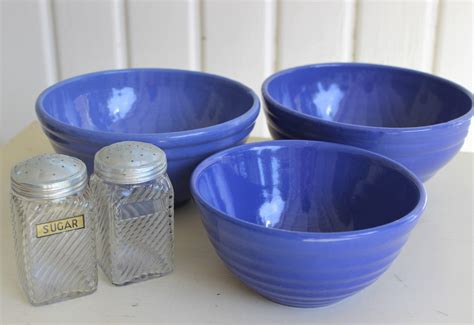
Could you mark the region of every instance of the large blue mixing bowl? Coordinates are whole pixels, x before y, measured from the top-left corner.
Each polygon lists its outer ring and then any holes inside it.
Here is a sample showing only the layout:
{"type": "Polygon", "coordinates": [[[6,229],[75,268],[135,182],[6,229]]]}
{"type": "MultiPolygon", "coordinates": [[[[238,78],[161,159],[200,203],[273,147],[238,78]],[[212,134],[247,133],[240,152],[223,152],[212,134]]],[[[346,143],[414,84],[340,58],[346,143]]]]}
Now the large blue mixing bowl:
{"type": "Polygon", "coordinates": [[[472,93],[454,83],[430,74],[407,69],[380,65],[349,63],[337,63],[335,64],[321,64],[298,67],[278,72],[267,79],[262,87],[268,126],[273,137],[277,139],[297,139],[320,140],[352,145],[376,152],[402,163],[415,173],[422,181],[426,181],[459,151],[467,134],[472,114],[472,93]]]}
{"type": "Polygon", "coordinates": [[[238,146],[216,154],[203,161],[194,171],[191,181],[192,192],[201,212],[203,224],[217,253],[232,272],[245,283],[262,295],[278,303],[299,307],[316,307],[332,304],[356,293],[374,282],[389,266],[397,256],[424,209],[426,198],[423,186],[414,174],[401,165],[387,158],[359,148],[331,143],[299,140],[282,140],[238,146]]]}
{"type": "Polygon", "coordinates": [[[80,76],[60,82],[45,90],[39,97],[36,104],[36,110],[43,129],[57,152],[77,157],[86,163],[90,172],[92,171],[94,154],[103,147],[115,142],[132,140],[152,143],[165,150],[168,160],[168,172],[175,190],[175,202],[180,203],[190,198],[189,181],[192,171],[199,162],[213,153],[243,143],[252,129],[259,111],[259,100],[253,91],[238,82],[214,75],[191,71],[164,69],[129,69],[93,73],[80,76]]]}

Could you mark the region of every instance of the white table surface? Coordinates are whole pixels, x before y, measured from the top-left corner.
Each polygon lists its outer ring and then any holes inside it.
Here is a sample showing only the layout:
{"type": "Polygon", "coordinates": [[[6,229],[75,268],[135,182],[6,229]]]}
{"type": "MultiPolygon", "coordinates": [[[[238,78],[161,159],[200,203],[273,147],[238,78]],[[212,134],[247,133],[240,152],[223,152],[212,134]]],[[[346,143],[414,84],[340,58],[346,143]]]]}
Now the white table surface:
{"type": "Polygon", "coordinates": [[[230,273],[216,255],[207,238],[194,205],[190,203],[176,211],[176,271],[165,277],[122,287],[112,286],[100,273],[98,290],[91,295],[51,305],[35,307],[29,305],[18,284],[9,216],[8,194],[9,186],[9,170],[14,163],[40,153],[53,151],[37,123],[33,123],[0,149],[2,177],[0,209],[1,213],[0,234],[1,251],[0,316],[1,323],[72,322],[165,322],[207,323],[213,322],[254,323],[273,322],[286,323],[307,322],[311,323],[328,322],[350,323],[385,322],[413,323],[430,322],[457,322],[472,323],[473,318],[473,246],[473,154],[461,153],[431,180],[426,183],[428,198],[427,209],[400,255],[384,275],[369,288],[333,306],[317,309],[301,309],[283,306],[269,301],[246,287],[230,273]]]}

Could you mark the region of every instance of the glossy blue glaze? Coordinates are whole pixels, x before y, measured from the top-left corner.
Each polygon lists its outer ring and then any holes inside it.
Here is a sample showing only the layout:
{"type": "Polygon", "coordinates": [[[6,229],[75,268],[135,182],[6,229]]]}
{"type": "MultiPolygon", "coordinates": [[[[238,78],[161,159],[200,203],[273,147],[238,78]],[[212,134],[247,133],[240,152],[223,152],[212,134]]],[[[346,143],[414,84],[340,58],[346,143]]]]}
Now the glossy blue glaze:
{"type": "Polygon", "coordinates": [[[297,140],[280,140],[238,146],[216,154],[203,161],[194,171],[191,181],[192,194],[201,212],[203,223],[216,252],[234,274],[250,287],[269,299],[282,304],[299,307],[318,307],[335,303],[359,291],[374,282],[389,266],[398,254],[425,207],[426,195],[422,184],[412,173],[398,163],[372,152],[349,146],[324,142],[297,140]]]}
{"type": "Polygon", "coordinates": [[[36,104],[36,111],[43,129],[57,152],[77,157],[84,161],[92,173],[94,155],[100,148],[115,142],[131,140],[153,143],[165,151],[168,159],[168,173],[174,186],[176,203],[181,203],[190,198],[189,181],[193,169],[199,162],[213,153],[243,143],[252,129],[260,107],[259,100],[252,90],[235,81],[218,76],[199,72],[167,69],[127,69],[92,73],[65,80],[45,90],[39,97],[36,104]]]}
{"type": "Polygon", "coordinates": [[[427,180],[459,151],[467,134],[472,114],[472,94],[462,87],[447,80],[425,73],[407,69],[380,65],[349,63],[335,63],[304,66],[281,71],[269,77],[264,83],[262,87],[268,126],[274,139],[298,139],[319,140],[352,145],[373,151],[391,158],[407,166],[423,181],[427,180]]]}

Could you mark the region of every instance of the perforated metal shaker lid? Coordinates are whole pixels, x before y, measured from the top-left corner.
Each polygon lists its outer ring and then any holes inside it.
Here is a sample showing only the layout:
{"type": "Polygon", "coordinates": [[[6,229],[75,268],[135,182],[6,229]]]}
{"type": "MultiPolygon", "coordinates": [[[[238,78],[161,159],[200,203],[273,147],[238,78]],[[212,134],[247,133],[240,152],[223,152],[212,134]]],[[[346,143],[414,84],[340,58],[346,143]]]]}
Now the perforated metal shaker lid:
{"type": "Polygon", "coordinates": [[[14,166],[11,172],[11,187],[13,192],[20,195],[28,198],[41,199],[53,199],[65,197],[82,191],[87,186],[87,170],[85,164],[79,159],[60,154],[43,154],[21,162],[14,166]]]}
{"type": "Polygon", "coordinates": [[[166,155],[161,149],[154,145],[147,143],[131,141],[126,141],[113,144],[103,148],[96,153],[94,163],[94,174],[109,182],[119,184],[136,184],[145,182],[154,179],[159,175],[165,172],[167,167],[166,155]]]}

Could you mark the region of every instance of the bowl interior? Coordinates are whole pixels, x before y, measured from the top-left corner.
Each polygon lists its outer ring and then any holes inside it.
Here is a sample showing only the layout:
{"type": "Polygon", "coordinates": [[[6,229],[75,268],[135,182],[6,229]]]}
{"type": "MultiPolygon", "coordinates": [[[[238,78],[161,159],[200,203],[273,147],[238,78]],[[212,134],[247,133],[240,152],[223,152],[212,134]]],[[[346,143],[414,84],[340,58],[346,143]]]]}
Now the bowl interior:
{"type": "Polygon", "coordinates": [[[54,119],[66,124],[84,129],[126,133],[152,133],[175,132],[207,127],[225,122],[235,118],[250,110],[254,103],[254,99],[250,91],[236,82],[216,76],[186,71],[175,70],[139,69],[96,73],[71,79],[52,87],[46,91],[40,102],[41,109],[54,119]]]}
{"type": "Polygon", "coordinates": [[[349,147],[315,142],[310,145],[281,145],[279,140],[275,145],[271,143],[237,148],[211,158],[209,164],[202,168],[198,167],[194,180],[194,186],[201,199],[212,207],[231,217],[263,226],[295,231],[316,232],[334,232],[367,229],[389,223],[403,217],[415,208],[420,201],[421,195],[416,183],[399,166],[378,157],[361,153],[349,147]]]}
{"type": "Polygon", "coordinates": [[[470,111],[472,106],[472,101],[469,94],[459,86],[439,78],[414,71],[385,66],[362,65],[328,65],[300,67],[278,74],[268,82],[267,87],[268,95],[279,104],[292,110],[326,120],[357,125],[383,127],[416,127],[442,123],[462,116],[470,111]]]}

